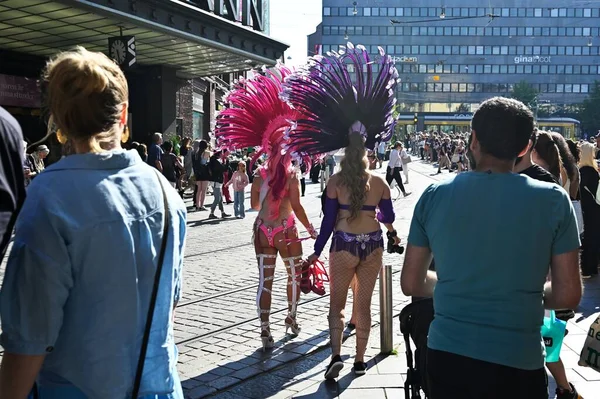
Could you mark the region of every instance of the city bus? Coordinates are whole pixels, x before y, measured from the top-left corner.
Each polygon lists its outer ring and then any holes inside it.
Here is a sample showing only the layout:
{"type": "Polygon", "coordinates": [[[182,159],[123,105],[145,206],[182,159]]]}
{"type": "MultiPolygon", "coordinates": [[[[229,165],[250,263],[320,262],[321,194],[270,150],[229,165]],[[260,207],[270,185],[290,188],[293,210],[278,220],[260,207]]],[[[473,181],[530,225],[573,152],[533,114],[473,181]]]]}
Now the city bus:
{"type": "MultiPolygon", "coordinates": [[[[403,136],[406,134],[411,134],[418,130],[423,131],[436,131],[446,133],[466,133],[470,131],[470,125],[473,114],[467,113],[461,114],[418,114],[418,121],[415,125],[415,114],[404,115],[400,115],[397,121],[397,133],[403,136]]],[[[537,125],[540,130],[558,132],[566,138],[574,138],[580,136],[580,122],[574,118],[553,117],[548,118],[537,118],[537,125]]]]}

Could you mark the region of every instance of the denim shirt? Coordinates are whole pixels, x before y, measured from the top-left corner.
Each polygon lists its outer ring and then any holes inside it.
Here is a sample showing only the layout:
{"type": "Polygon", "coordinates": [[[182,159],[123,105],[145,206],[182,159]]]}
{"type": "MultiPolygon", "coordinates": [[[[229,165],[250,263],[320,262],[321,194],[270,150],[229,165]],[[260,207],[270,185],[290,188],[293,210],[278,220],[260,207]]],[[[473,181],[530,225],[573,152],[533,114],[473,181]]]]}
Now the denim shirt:
{"type": "Polygon", "coordinates": [[[180,296],[181,274],[186,228],[186,211],[183,201],[163,176],[157,177],[154,169],[142,161],[136,151],[120,150],[106,153],[71,155],[49,167],[31,183],[23,209],[17,221],[14,245],[8,261],[0,298],[0,313],[2,325],[1,344],[8,353],[46,356],[38,381],[40,389],[62,393],[42,397],[117,399],[129,397],[132,389],[163,233],[164,203],[158,177],[167,192],[170,219],[167,246],[140,393],[176,399],[184,398],[176,369],[177,352],[173,336],[173,309],[180,296]]]}

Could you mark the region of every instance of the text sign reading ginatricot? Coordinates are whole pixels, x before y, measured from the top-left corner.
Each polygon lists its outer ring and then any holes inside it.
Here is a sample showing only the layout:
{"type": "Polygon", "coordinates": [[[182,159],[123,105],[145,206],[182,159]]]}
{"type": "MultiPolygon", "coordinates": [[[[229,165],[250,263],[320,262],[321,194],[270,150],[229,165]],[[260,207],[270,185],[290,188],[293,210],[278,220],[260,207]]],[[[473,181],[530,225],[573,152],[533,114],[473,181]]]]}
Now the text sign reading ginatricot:
{"type": "Polygon", "coordinates": [[[514,63],[517,64],[525,64],[546,63],[551,63],[551,57],[549,56],[517,56],[515,57],[514,58],[514,63]]]}

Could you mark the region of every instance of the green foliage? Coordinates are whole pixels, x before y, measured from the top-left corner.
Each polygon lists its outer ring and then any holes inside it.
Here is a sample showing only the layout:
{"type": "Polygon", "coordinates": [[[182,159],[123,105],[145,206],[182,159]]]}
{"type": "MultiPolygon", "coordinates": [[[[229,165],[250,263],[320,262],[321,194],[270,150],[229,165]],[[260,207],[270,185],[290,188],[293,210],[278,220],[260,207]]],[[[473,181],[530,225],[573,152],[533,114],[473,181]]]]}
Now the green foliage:
{"type": "Polygon", "coordinates": [[[181,137],[177,136],[179,135],[174,135],[170,140],[173,146],[173,153],[178,156],[180,155],[180,147],[181,137]]]}
{"type": "Polygon", "coordinates": [[[594,133],[600,130],[600,81],[595,81],[592,87],[588,98],[581,104],[580,120],[583,126],[584,131],[591,133],[594,133]]]}
{"type": "Polygon", "coordinates": [[[538,91],[526,81],[522,80],[513,86],[511,96],[512,98],[522,102],[526,105],[533,109],[537,101],[538,91]]]}
{"type": "Polygon", "coordinates": [[[455,112],[458,113],[469,113],[471,112],[471,108],[469,104],[463,103],[462,103],[456,108],[455,112]]]}

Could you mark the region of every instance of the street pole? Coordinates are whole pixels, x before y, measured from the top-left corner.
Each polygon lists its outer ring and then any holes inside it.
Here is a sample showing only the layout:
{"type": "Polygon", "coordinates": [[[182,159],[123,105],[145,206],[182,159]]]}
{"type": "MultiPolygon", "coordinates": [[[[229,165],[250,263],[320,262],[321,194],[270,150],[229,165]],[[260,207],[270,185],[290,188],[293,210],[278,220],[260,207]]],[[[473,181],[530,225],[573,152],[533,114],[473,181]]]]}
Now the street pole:
{"type": "Polygon", "coordinates": [[[392,286],[392,265],[383,265],[381,269],[380,278],[380,341],[381,353],[386,354],[390,354],[393,349],[393,335],[392,286]]]}

